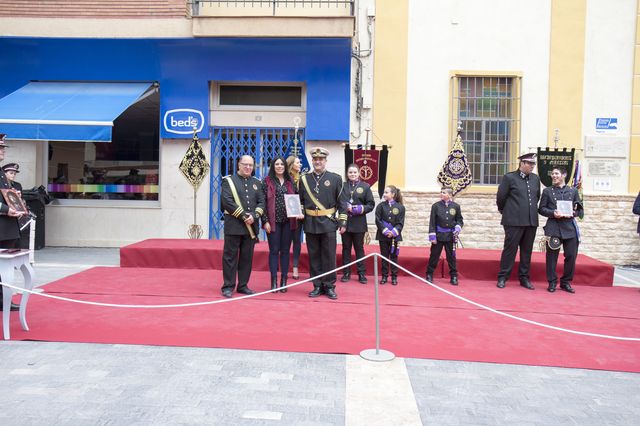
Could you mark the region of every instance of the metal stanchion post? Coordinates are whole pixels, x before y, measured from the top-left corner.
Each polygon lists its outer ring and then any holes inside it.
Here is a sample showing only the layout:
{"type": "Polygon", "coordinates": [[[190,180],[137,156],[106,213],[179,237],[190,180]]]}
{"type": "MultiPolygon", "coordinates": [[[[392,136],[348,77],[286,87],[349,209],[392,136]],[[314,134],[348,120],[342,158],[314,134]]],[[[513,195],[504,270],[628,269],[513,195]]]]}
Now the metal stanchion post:
{"type": "Polygon", "coordinates": [[[360,356],[366,360],[375,361],[391,361],[396,357],[392,352],[380,349],[379,317],[379,298],[378,265],[378,257],[377,254],[373,256],[374,260],[374,279],[375,301],[375,318],[376,340],[376,349],[368,349],[361,351],[360,356]]]}

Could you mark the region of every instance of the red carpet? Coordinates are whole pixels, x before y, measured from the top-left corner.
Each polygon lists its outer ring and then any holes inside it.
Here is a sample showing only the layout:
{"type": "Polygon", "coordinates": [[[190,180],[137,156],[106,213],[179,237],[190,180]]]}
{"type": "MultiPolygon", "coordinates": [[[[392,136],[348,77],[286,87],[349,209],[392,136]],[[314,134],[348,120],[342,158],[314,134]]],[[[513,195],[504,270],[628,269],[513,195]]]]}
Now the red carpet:
{"type": "MultiPolygon", "coordinates": [[[[120,253],[122,267],[164,268],[207,269],[221,270],[221,264],[223,241],[216,240],[160,239],[149,239],[121,248],[120,253]]],[[[458,249],[457,254],[459,276],[463,279],[489,281],[495,280],[499,269],[500,250],[458,249]]],[[[579,253],[573,285],[612,286],[614,271],[613,266],[579,253]]],[[[424,276],[429,254],[429,247],[401,247],[399,262],[402,266],[420,276],[424,276]]],[[[533,252],[531,269],[531,280],[538,283],[546,283],[545,254],[540,252],[533,252]]],[[[253,271],[268,271],[268,246],[266,242],[260,242],[256,247],[253,265],[253,271]]],[[[304,243],[299,264],[301,271],[308,271],[308,255],[304,243]]],[[[366,254],[380,251],[377,245],[365,246],[366,254]]],[[[373,273],[373,259],[369,258],[366,271],[373,273]]],[[[517,261],[510,278],[517,282],[517,261]]],[[[338,265],[342,265],[341,247],[338,245],[338,265]]],[[[559,269],[562,265],[562,254],[559,263],[559,269]]],[[[441,271],[441,265],[439,265],[436,275],[441,271]]],[[[441,264],[446,263],[441,259],[441,264]]]]}
{"type": "MultiPolygon", "coordinates": [[[[361,285],[353,281],[347,284],[338,284],[339,301],[331,301],[325,297],[311,299],[306,296],[312,284],[295,287],[285,294],[269,294],[250,299],[196,307],[149,309],[114,308],[83,305],[35,296],[30,298],[27,316],[31,331],[22,332],[16,312],[12,312],[11,333],[15,340],[32,340],[211,347],[268,350],[355,354],[375,346],[374,309],[374,285],[361,285]]],[[[407,357],[553,366],[640,372],[640,343],[583,336],[543,328],[501,316],[465,303],[409,277],[401,277],[399,286],[380,286],[381,348],[392,351],[398,356],[407,357]]],[[[574,295],[561,292],[550,294],[541,287],[532,292],[510,283],[502,290],[495,288],[494,282],[462,279],[459,287],[453,287],[437,279],[445,289],[496,309],[531,320],[555,326],[587,332],[629,337],[640,337],[639,291],[631,288],[581,286],[574,295]]],[[[46,285],[46,293],[94,302],[159,305],[220,300],[221,271],[215,270],[194,270],[159,268],[95,268],[46,285]]],[[[257,291],[267,290],[268,272],[254,271],[251,285],[257,291]]]]}

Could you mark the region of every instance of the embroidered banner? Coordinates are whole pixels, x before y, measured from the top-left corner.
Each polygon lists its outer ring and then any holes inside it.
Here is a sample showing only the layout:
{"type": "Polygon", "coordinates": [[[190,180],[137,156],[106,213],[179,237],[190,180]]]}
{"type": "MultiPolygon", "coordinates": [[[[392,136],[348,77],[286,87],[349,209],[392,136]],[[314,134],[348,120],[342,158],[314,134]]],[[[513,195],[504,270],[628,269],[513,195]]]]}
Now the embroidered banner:
{"type": "Polygon", "coordinates": [[[560,149],[556,148],[546,148],[544,149],[539,147],[537,150],[537,163],[538,173],[542,184],[547,187],[552,186],[551,172],[554,167],[561,167],[567,170],[567,185],[570,181],[574,165],[574,159],[575,149],[573,148],[569,151],[565,148],[560,149]]]}
{"type": "Polygon", "coordinates": [[[353,161],[360,169],[360,179],[372,186],[378,181],[379,173],[379,151],[372,149],[367,150],[361,149],[353,150],[353,161]]]}
{"type": "Polygon", "coordinates": [[[454,196],[472,184],[472,174],[467,161],[460,132],[458,134],[450,152],[439,173],[437,179],[439,183],[443,186],[451,188],[454,196]]]}

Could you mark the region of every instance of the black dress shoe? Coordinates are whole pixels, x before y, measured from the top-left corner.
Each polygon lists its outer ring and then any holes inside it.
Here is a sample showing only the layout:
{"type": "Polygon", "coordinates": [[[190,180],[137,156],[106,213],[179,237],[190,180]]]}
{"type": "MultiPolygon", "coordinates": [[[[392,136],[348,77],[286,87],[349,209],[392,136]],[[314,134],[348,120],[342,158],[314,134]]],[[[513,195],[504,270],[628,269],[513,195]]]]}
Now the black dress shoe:
{"type": "Polygon", "coordinates": [[[547,290],[548,292],[552,293],[556,291],[556,283],[554,282],[550,282],[548,287],[547,290]]]}
{"type": "Polygon", "coordinates": [[[329,299],[336,300],[338,297],[334,289],[332,288],[330,288],[326,290],[325,293],[329,299]]]}
{"type": "Polygon", "coordinates": [[[287,287],[286,289],[287,283],[287,278],[286,276],[282,276],[281,278],[280,287],[281,287],[280,292],[282,293],[286,293],[287,291],[287,287]]]}
{"type": "Polygon", "coordinates": [[[222,290],[222,295],[227,298],[232,298],[232,291],[230,290],[222,290]]]}
{"type": "Polygon", "coordinates": [[[358,279],[359,283],[364,284],[366,284],[368,281],[364,273],[359,273],[359,277],[358,279]]]}
{"type": "Polygon", "coordinates": [[[458,284],[458,280],[457,276],[452,276],[450,280],[450,283],[455,286],[459,285],[458,284]]]}
{"type": "Polygon", "coordinates": [[[393,285],[397,285],[398,283],[398,281],[397,276],[392,276],[391,280],[391,284],[393,285]]]}
{"type": "Polygon", "coordinates": [[[239,288],[238,287],[237,292],[242,294],[249,295],[255,294],[255,292],[249,288],[247,287],[242,287],[244,288],[239,288]]]}
{"type": "Polygon", "coordinates": [[[387,283],[387,276],[382,276],[381,281],[380,279],[380,284],[383,285],[387,283]]]}
{"type": "Polygon", "coordinates": [[[429,273],[427,273],[426,276],[426,280],[431,283],[433,283],[433,274],[429,273]]]}
{"type": "Polygon", "coordinates": [[[340,280],[342,282],[346,282],[350,281],[350,274],[343,274],[343,275],[340,280]]]}
{"type": "Polygon", "coordinates": [[[521,286],[530,290],[534,290],[535,288],[529,281],[528,279],[521,279],[520,282],[520,286],[521,286]]]}
{"type": "Polygon", "coordinates": [[[506,284],[506,282],[504,278],[498,278],[497,285],[498,288],[505,288],[506,284]]]}
{"type": "MultiPolygon", "coordinates": [[[[10,311],[18,311],[20,307],[20,305],[12,302],[10,305],[10,311]]],[[[0,311],[3,311],[3,306],[1,302],[0,305],[0,311]]]]}
{"type": "Polygon", "coordinates": [[[314,290],[309,293],[308,296],[314,298],[324,294],[324,291],[319,287],[315,288],[314,289],[314,290]]]}
{"type": "Polygon", "coordinates": [[[561,283],[560,285],[560,289],[567,292],[571,293],[575,293],[575,291],[571,286],[569,283],[561,283]]]}

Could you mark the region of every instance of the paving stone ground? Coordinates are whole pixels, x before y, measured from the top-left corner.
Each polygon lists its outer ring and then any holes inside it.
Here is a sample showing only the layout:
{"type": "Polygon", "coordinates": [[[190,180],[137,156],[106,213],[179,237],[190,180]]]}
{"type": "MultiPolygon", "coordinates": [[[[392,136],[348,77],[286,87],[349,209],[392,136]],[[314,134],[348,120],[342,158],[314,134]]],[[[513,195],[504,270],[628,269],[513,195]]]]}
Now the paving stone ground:
{"type": "MultiPolygon", "coordinates": [[[[0,341],[0,425],[353,425],[368,424],[392,425],[413,424],[446,425],[550,425],[563,424],[586,425],[637,425],[640,419],[640,374],[573,369],[414,359],[396,359],[393,368],[374,362],[362,363],[358,357],[340,355],[132,345],[77,344],[52,342],[0,341]],[[401,402],[408,415],[388,418],[401,402]],[[362,400],[362,385],[377,387],[362,400]],[[372,410],[379,414],[372,420],[372,410]]],[[[36,253],[36,284],[40,285],[95,265],[114,266],[119,264],[117,249],[44,248],[36,253]]],[[[639,286],[640,271],[632,267],[616,271],[616,284],[639,286]]]]}

